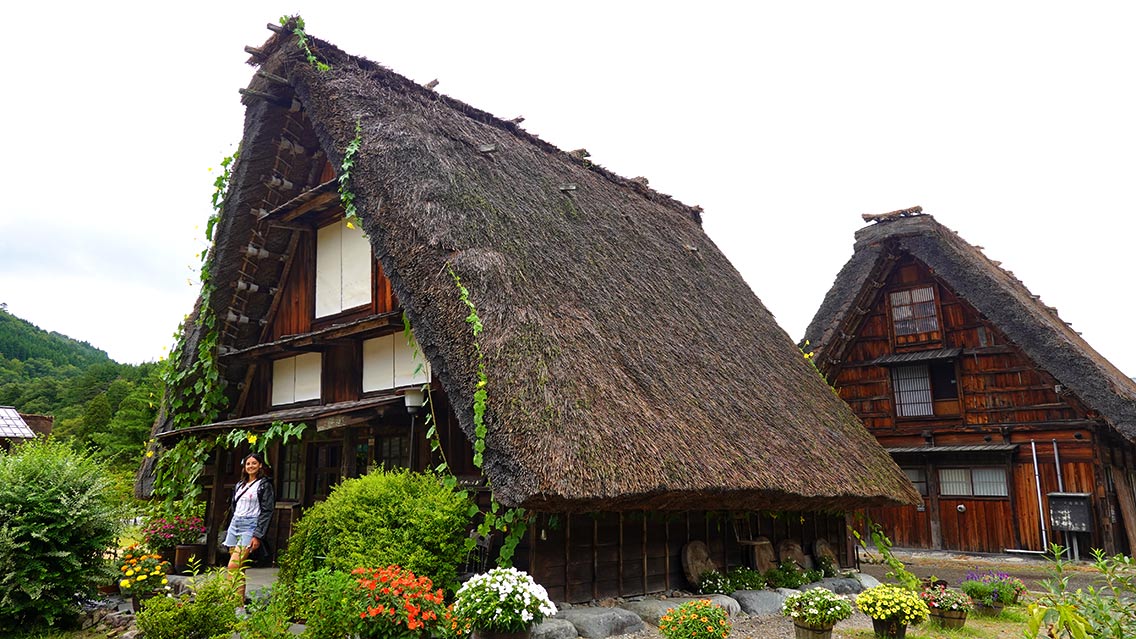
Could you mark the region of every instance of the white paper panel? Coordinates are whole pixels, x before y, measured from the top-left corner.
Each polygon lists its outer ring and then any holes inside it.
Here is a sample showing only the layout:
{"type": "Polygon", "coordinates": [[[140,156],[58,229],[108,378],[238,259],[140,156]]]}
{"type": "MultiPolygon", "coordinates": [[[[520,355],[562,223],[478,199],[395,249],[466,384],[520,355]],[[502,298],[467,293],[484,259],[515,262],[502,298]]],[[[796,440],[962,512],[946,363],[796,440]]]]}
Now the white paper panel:
{"type": "Polygon", "coordinates": [[[294,402],[295,378],[295,358],[286,358],[273,361],[271,403],[275,405],[290,404],[294,402]]]}
{"type": "Polygon", "coordinates": [[[295,402],[321,398],[321,365],[322,357],[320,353],[306,353],[295,357],[295,402]]]}
{"type": "Polygon", "coordinates": [[[367,340],[363,341],[363,375],[362,390],[366,392],[392,389],[395,385],[394,360],[395,334],[367,340]]]}
{"type": "Polygon", "coordinates": [[[340,310],[344,310],[371,303],[371,267],[372,261],[370,244],[360,228],[348,229],[343,221],[342,236],[342,305],[340,310]]]}
{"type": "Polygon", "coordinates": [[[342,232],[343,221],[320,228],[317,233],[315,299],[315,317],[322,317],[338,313],[342,310],[342,232]]]}
{"type": "Polygon", "coordinates": [[[394,355],[394,381],[395,387],[401,387],[429,382],[429,367],[421,353],[415,358],[414,349],[408,342],[404,333],[396,336],[394,355]],[[421,366],[421,370],[416,371],[421,366]]]}

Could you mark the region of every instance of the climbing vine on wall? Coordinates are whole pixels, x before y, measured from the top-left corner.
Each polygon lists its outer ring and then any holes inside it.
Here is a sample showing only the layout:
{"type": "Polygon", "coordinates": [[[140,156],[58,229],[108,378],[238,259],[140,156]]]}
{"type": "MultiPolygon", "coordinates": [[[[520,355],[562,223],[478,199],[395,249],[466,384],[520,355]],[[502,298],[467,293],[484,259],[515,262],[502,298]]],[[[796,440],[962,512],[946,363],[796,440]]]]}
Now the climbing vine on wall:
{"type": "MultiPolygon", "coordinates": [[[[194,332],[188,324],[189,317],[180,325],[173,348],[163,368],[161,375],[166,391],[167,408],[173,428],[178,429],[214,421],[224,405],[225,397],[216,359],[218,332],[217,320],[211,302],[215,287],[211,276],[208,245],[200,254],[201,293],[193,327],[198,337],[194,356],[185,361],[188,335],[194,332]]],[[[214,179],[214,191],[211,198],[212,210],[205,229],[206,240],[211,246],[216,225],[220,218],[224,197],[227,192],[233,166],[239,156],[239,150],[221,161],[222,172],[214,179]]]]}
{"type": "MultiPolygon", "coordinates": [[[[465,319],[472,332],[477,381],[475,382],[473,407],[474,439],[472,444],[474,452],[473,459],[474,465],[480,470],[483,466],[487,428],[484,420],[488,396],[488,381],[482,350],[477,339],[484,328],[475,306],[470,299],[469,292],[452,266],[447,265],[447,269],[458,290],[460,300],[468,312],[465,319]]],[[[527,529],[531,516],[525,509],[517,507],[503,508],[492,491],[491,481],[486,475],[486,482],[490,489],[490,504],[487,512],[481,512],[482,520],[478,527],[478,534],[488,536],[496,530],[504,535],[498,558],[499,565],[510,566],[515,550],[527,529]]],[[[433,450],[439,450],[441,445],[431,416],[431,426],[427,431],[433,450]]],[[[438,467],[453,476],[443,457],[443,464],[438,467]]],[[[477,509],[470,514],[477,514],[477,509]]]]}
{"type": "Polygon", "coordinates": [[[280,26],[287,26],[290,21],[294,20],[293,27],[293,33],[297,38],[297,45],[304,53],[309,64],[321,72],[326,72],[331,68],[329,64],[319,60],[311,48],[308,37],[305,31],[305,24],[303,19],[298,15],[293,17],[283,16],[279,19],[280,26]]]}
{"type": "Polygon", "coordinates": [[[361,121],[357,118],[355,124],[355,136],[346,147],[337,180],[338,184],[338,190],[344,210],[347,224],[349,228],[362,227],[354,204],[355,196],[350,187],[351,173],[355,163],[356,156],[361,144],[361,121]]]}

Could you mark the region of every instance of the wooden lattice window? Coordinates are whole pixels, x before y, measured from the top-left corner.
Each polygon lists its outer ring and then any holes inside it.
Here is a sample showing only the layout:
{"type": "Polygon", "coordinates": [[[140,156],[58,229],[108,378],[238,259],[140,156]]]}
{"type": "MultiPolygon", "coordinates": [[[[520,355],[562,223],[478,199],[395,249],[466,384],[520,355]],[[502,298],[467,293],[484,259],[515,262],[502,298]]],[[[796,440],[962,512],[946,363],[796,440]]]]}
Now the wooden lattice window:
{"type": "Polygon", "coordinates": [[[921,495],[926,496],[928,493],[927,473],[925,468],[918,468],[906,467],[901,469],[907,476],[909,480],[919,493],[921,495]]]}
{"type": "Polygon", "coordinates": [[[934,414],[934,404],[932,396],[929,368],[927,365],[915,365],[894,367],[891,372],[896,408],[896,416],[901,417],[911,417],[930,416],[934,414]]]}
{"type": "Polygon", "coordinates": [[[940,494],[944,496],[970,496],[1003,497],[1009,496],[1006,480],[1006,473],[1004,468],[995,467],[993,468],[943,468],[939,470],[940,494]]]}
{"type": "Polygon", "coordinates": [[[280,465],[280,488],[278,497],[282,501],[299,501],[300,497],[301,477],[301,444],[297,443],[283,447],[283,459],[280,465]]]}
{"type": "Polygon", "coordinates": [[[939,322],[937,314],[933,287],[929,286],[899,291],[895,291],[890,294],[891,312],[894,334],[898,337],[914,335],[935,334],[939,331],[939,322]]]}

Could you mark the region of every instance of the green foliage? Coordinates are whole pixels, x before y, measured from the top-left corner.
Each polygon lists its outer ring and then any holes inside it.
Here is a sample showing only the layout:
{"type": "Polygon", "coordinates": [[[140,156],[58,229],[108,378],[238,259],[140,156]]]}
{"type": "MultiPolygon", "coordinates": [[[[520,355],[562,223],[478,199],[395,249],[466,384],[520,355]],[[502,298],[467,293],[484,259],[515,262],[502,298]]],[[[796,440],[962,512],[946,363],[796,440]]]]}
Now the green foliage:
{"type": "Polygon", "coordinates": [[[908,589],[888,584],[884,584],[863,590],[856,598],[856,605],[858,609],[872,619],[903,624],[921,623],[929,618],[929,609],[916,592],[908,589]]]}
{"type": "Polygon", "coordinates": [[[743,566],[738,566],[730,569],[727,573],[733,590],[759,590],[765,587],[765,579],[759,571],[743,566]]]}
{"type": "MultiPolygon", "coordinates": [[[[200,253],[201,266],[200,277],[202,286],[194,321],[198,334],[195,353],[186,353],[186,339],[190,329],[184,321],[179,327],[171,354],[161,372],[170,418],[175,429],[214,422],[226,402],[223,386],[216,359],[218,335],[217,319],[210,300],[215,289],[211,274],[208,248],[200,253]]],[[[212,211],[206,225],[206,239],[211,242],[215,226],[219,222],[224,198],[227,193],[233,165],[239,158],[239,150],[221,161],[222,173],[215,179],[212,199],[212,211]]]]}
{"type": "Polygon", "coordinates": [[[1044,628],[1046,637],[1079,639],[1098,638],[1124,638],[1136,636],[1136,563],[1131,557],[1120,555],[1108,557],[1099,549],[1093,550],[1094,566],[1104,578],[1105,586],[1098,588],[1092,586],[1082,589],[1070,590],[1068,582],[1067,563],[1063,558],[1065,549],[1055,544],[1051,546],[1051,560],[1050,577],[1043,582],[1045,593],[1029,606],[1026,637],[1037,638],[1044,628]]]}
{"type": "Polygon", "coordinates": [[[782,614],[790,618],[797,624],[814,628],[831,628],[835,623],[851,617],[853,610],[851,603],[846,599],[825,588],[819,587],[791,595],[785,599],[782,605],[782,614]]]}
{"type": "MultiPolygon", "coordinates": [[[[914,574],[907,570],[904,564],[891,552],[892,542],[883,532],[882,526],[868,520],[867,523],[872,541],[883,562],[890,566],[886,576],[894,580],[903,587],[917,593],[921,588],[921,581],[914,574]]],[[[868,548],[866,542],[857,530],[852,529],[852,533],[865,551],[871,556],[871,552],[868,548]]]]}
{"type": "Polygon", "coordinates": [[[732,628],[726,610],[708,600],[698,600],[685,603],[676,608],[669,609],[660,619],[659,629],[665,639],[726,639],[732,628]]]}
{"type": "Polygon", "coordinates": [[[804,584],[809,582],[804,573],[796,563],[790,560],[783,560],[778,566],[767,571],[763,575],[766,582],[773,588],[786,588],[795,589],[804,584]]]}
{"type": "Polygon", "coordinates": [[[296,598],[300,603],[297,613],[298,617],[306,621],[305,637],[312,639],[341,639],[351,634],[355,622],[353,601],[355,589],[355,579],[346,572],[322,569],[302,577],[295,586],[296,598]]]}
{"type": "Polygon", "coordinates": [[[822,577],[835,577],[839,572],[838,567],[831,557],[824,555],[820,555],[816,557],[815,564],[818,570],[820,570],[822,577]]]}
{"type": "Polygon", "coordinates": [[[54,623],[73,616],[77,611],[76,593],[91,593],[103,571],[102,552],[113,543],[119,531],[121,515],[111,481],[104,467],[87,455],[77,453],[62,443],[51,440],[34,440],[0,454],[0,633],[22,626],[54,623]]]}
{"type": "Polygon", "coordinates": [[[246,607],[247,617],[238,622],[237,631],[242,639],[293,639],[294,635],[289,632],[291,621],[284,587],[279,584],[274,584],[252,595],[246,607]]]}
{"type": "MultiPolygon", "coordinates": [[[[44,331],[27,321],[14,316],[5,309],[0,308],[0,353],[11,360],[24,361],[39,360],[47,370],[68,366],[73,366],[82,369],[97,364],[113,364],[105,351],[96,348],[85,342],[75,340],[56,332],[44,331]]],[[[31,371],[31,376],[37,376],[37,371],[31,371]]]]}
{"type": "MultiPolygon", "coordinates": [[[[481,346],[477,339],[483,329],[483,325],[478,314],[475,306],[470,299],[469,292],[452,266],[447,264],[447,268],[459,292],[459,298],[468,311],[465,321],[469,324],[474,338],[473,343],[475,353],[477,381],[474,388],[473,407],[474,439],[472,443],[473,449],[473,463],[478,469],[482,469],[484,452],[486,448],[487,427],[484,420],[488,397],[487,375],[481,346]]],[[[495,494],[491,493],[490,511],[482,513],[482,521],[478,527],[478,533],[487,538],[495,529],[505,534],[498,556],[498,565],[503,567],[510,566],[516,548],[527,529],[531,516],[522,508],[510,508],[502,512],[495,494]]]]}
{"type": "Polygon", "coordinates": [[[241,603],[237,590],[238,580],[231,579],[226,571],[222,569],[193,579],[192,594],[184,594],[178,597],[155,597],[145,600],[136,618],[138,627],[147,639],[229,639],[237,625],[235,610],[241,603]]]}
{"type": "Polygon", "coordinates": [[[729,577],[725,574],[717,570],[711,570],[702,574],[699,579],[698,589],[700,594],[729,594],[735,591],[729,577]]]}
{"type": "Polygon", "coordinates": [[[357,118],[355,124],[355,136],[346,147],[339,174],[337,178],[338,190],[345,213],[345,217],[349,227],[362,227],[354,204],[355,196],[350,189],[351,174],[355,163],[356,155],[361,145],[361,121],[357,118]]]}
{"type": "Polygon", "coordinates": [[[297,45],[304,53],[309,64],[321,72],[327,72],[331,67],[327,63],[320,61],[312,50],[310,46],[308,37],[305,31],[305,24],[302,18],[298,15],[293,17],[283,16],[279,19],[279,23],[283,26],[287,26],[290,21],[294,20],[293,31],[297,38],[297,45]]]}
{"type": "Polygon", "coordinates": [[[400,565],[420,575],[428,575],[441,587],[452,590],[456,584],[456,566],[465,558],[465,541],[471,503],[465,494],[448,488],[435,475],[396,471],[377,470],[361,478],[346,480],[333,489],[327,500],[307,510],[297,525],[281,563],[280,580],[288,584],[296,583],[319,568],[317,557],[327,557],[322,564],[331,570],[348,571],[359,566],[400,565]]]}

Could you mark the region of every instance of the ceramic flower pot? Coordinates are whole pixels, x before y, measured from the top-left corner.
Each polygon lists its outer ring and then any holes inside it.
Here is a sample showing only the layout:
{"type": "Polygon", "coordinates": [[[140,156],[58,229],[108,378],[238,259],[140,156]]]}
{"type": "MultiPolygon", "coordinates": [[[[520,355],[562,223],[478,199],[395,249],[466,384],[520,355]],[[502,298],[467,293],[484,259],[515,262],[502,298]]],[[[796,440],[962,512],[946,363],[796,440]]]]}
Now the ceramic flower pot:
{"type": "Polygon", "coordinates": [[[795,639],[831,639],[833,625],[821,627],[802,625],[798,623],[794,622],[794,627],[795,639]]]}
{"type": "Polygon", "coordinates": [[[941,627],[949,629],[955,629],[962,628],[965,624],[967,616],[967,611],[963,610],[948,610],[932,609],[930,612],[930,619],[941,627]]]}
{"type": "Polygon", "coordinates": [[[875,637],[882,639],[905,639],[907,624],[892,620],[884,620],[872,619],[873,629],[875,637]]]}
{"type": "Polygon", "coordinates": [[[532,624],[528,628],[522,631],[510,632],[505,632],[474,628],[471,635],[471,639],[531,639],[533,628],[532,624]]]}

